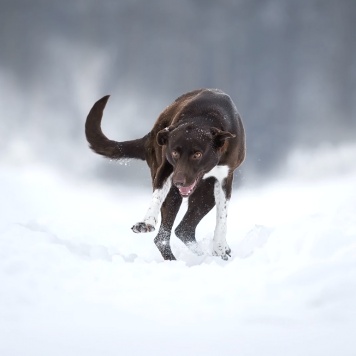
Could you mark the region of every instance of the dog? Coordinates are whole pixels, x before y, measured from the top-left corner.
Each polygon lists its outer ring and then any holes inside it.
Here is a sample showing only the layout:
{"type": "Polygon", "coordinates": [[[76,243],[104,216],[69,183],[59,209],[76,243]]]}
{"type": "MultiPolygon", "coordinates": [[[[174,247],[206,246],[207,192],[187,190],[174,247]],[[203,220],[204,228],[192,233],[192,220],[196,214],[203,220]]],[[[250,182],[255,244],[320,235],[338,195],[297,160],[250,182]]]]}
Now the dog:
{"type": "MultiPolygon", "coordinates": [[[[241,165],[245,157],[245,132],[241,118],[231,98],[220,89],[199,89],[185,94],[179,97],[161,113],[150,132],[142,138],[128,141],[120,142],[108,139],[101,130],[101,123],[103,112],[109,98],[109,94],[97,101],[88,114],[85,125],[86,137],[91,149],[98,154],[116,160],[132,158],[146,161],[150,169],[153,191],[151,202],[144,219],[131,227],[134,233],[154,232],[161,212],[161,223],[154,241],[164,260],[176,260],[170,246],[170,238],[173,225],[183,199],[188,198],[187,212],[175,230],[175,235],[195,253],[199,255],[204,253],[196,242],[195,231],[198,224],[205,215],[216,205],[216,223],[212,247],[212,255],[219,256],[226,261],[231,255],[231,250],[226,241],[228,203],[231,197],[234,170],[241,165]]],[[[131,124],[139,124],[135,121],[131,124]]]]}

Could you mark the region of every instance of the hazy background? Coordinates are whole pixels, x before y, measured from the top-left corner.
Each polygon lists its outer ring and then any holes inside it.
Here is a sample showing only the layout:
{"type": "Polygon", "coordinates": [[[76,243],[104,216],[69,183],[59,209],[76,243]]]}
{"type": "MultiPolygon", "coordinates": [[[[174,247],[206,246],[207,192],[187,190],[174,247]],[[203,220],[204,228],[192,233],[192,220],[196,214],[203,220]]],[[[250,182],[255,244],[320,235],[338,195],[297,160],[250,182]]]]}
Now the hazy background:
{"type": "Polygon", "coordinates": [[[112,94],[104,118],[104,132],[112,139],[123,140],[140,137],[147,133],[160,112],[183,92],[202,87],[220,88],[229,94],[235,102],[244,120],[247,133],[248,157],[240,173],[242,180],[263,179],[283,170],[291,153],[300,148],[305,152],[322,147],[332,148],[355,141],[356,123],[356,1],[352,0],[239,0],[182,0],[178,1],[164,0],[94,1],[0,0],[0,102],[1,162],[22,165],[41,163],[62,169],[73,174],[146,182],[149,176],[144,164],[133,164],[131,169],[113,164],[90,152],[85,141],[83,127],[87,113],[95,101],[106,94],[112,94]]]}

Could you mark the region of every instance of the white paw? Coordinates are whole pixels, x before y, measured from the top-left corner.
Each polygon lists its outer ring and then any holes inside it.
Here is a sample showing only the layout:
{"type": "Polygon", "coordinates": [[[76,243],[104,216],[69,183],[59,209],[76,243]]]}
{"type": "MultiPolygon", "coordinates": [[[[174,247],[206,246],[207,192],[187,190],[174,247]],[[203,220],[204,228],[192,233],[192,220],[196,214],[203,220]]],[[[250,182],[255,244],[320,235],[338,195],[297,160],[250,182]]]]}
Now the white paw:
{"type": "Polygon", "coordinates": [[[132,228],[133,232],[138,233],[142,233],[151,232],[155,230],[155,227],[153,225],[145,223],[146,222],[139,222],[132,226],[132,228]]]}
{"type": "Polygon", "coordinates": [[[229,257],[231,257],[231,250],[225,241],[225,243],[218,242],[214,242],[213,245],[213,253],[212,251],[213,256],[219,256],[224,260],[228,260],[229,257]]]}

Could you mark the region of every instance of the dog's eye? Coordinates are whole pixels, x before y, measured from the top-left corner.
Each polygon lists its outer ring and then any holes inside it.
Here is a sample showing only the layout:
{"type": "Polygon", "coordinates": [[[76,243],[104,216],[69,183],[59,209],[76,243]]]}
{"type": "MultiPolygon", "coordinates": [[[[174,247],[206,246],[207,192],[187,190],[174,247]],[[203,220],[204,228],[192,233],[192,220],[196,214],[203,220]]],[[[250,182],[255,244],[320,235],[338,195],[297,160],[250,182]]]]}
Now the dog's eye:
{"type": "Polygon", "coordinates": [[[173,159],[177,160],[177,158],[178,160],[180,156],[178,152],[174,150],[171,152],[171,154],[173,159]]]}
{"type": "Polygon", "coordinates": [[[198,151],[194,153],[192,157],[194,160],[198,160],[201,159],[202,155],[202,154],[203,153],[198,151]]]}

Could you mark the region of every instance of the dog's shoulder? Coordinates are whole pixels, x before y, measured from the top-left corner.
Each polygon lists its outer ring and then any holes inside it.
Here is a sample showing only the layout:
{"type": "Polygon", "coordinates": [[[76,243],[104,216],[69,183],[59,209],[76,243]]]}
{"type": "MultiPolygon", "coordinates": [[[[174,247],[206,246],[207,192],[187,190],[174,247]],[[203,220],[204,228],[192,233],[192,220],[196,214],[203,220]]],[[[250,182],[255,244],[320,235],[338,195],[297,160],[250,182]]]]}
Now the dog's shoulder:
{"type": "Polygon", "coordinates": [[[182,116],[183,111],[185,111],[187,107],[190,107],[192,102],[203,92],[207,89],[198,89],[193,91],[186,93],[178,97],[175,101],[165,108],[156,121],[153,127],[153,131],[157,132],[177,122],[182,116]]]}
{"type": "Polygon", "coordinates": [[[151,134],[156,137],[157,133],[168,127],[176,127],[190,123],[195,125],[216,127],[222,130],[232,130],[233,134],[237,134],[236,121],[239,115],[235,106],[229,95],[218,89],[212,89],[202,88],[186,93],[177,98],[174,102],[165,108],[156,121],[153,127],[151,134]]]}
{"type": "Polygon", "coordinates": [[[237,112],[237,110],[234,104],[229,95],[218,89],[202,89],[194,93],[196,94],[188,98],[184,99],[180,102],[181,108],[180,112],[180,116],[175,119],[178,120],[183,117],[199,117],[208,116],[217,118],[222,119],[222,118],[233,119],[237,112]]]}

